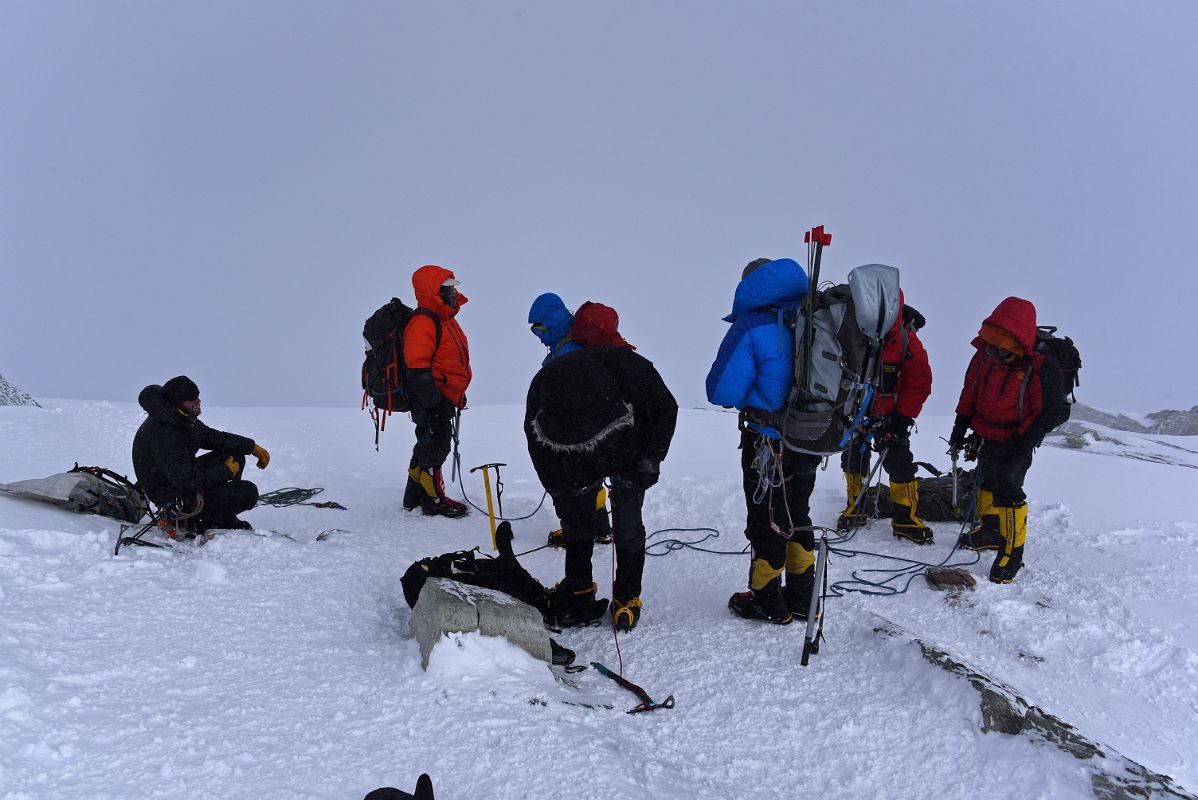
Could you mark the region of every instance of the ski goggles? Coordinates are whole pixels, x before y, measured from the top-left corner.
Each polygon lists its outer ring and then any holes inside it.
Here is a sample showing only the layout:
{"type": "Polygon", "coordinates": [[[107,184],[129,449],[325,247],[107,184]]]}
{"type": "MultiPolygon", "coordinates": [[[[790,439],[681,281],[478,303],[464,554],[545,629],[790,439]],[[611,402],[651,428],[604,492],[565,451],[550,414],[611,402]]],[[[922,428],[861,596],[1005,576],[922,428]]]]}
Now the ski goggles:
{"type": "Polygon", "coordinates": [[[535,334],[548,332],[548,326],[543,323],[538,323],[530,325],[530,330],[535,334]]]}

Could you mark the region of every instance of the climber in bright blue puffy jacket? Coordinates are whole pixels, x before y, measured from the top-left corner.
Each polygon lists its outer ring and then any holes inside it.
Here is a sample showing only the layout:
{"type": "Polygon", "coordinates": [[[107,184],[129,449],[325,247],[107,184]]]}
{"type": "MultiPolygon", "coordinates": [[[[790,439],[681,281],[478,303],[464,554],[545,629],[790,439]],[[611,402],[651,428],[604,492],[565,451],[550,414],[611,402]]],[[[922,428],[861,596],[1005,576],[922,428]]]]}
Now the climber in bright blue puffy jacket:
{"type": "Polygon", "coordinates": [[[814,535],[810,515],[810,499],[821,457],[787,448],[776,429],[755,420],[754,408],[767,412],[781,411],[787,403],[794,379],[794,323],[798,308],[809,288],[804,270],[791,259],[759,259],[746,266],[735,294],[732,313],[724,319],[732,323],[722,342],[707,379],[707,396],[712,403],[742,410],[739,447],[742,487],[746,504],[745,535],[752,547],[748,586],[729,597],[728,606],[732,614],[750,621],[784,624],[807,617],[815,587],[814,535]]]}
{"type": "Polygon", "coordinates": [[[559,296],[553,293],[544,293],[535,298],[529,311],[528,320],[533,332],[548,349],[548,353],[543,361],[542,366],[546,365],[560,356],[582,347],[570,339],[570,334],[573,323],[573,316],[559,296]]]}
{"type": "MultiPolygon", "coordinates": [[[[746,267],[735,292],[732,313],[723,319],[733,324],[725,335],[706,381],[708,400],[714,404],[743,410],[754,408],[772,412],[782,410],[788,398],[794,381],[794,337],[788,316],[793,314],[807,293],[808,281],[803,268],[792,259],[758,259],[746,267]]],[[[750,423],[751,429],[776,439],[781,437],[775,428],[750,423]]]]}

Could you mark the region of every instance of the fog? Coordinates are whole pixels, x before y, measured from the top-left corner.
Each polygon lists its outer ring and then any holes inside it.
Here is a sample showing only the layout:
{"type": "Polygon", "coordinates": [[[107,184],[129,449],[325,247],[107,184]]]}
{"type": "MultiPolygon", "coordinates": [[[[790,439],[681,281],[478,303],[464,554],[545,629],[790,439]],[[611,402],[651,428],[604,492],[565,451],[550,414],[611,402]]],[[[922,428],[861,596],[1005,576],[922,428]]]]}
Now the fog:
{"type": "Polygon", "coordinates": [[[613,3],[173,2],[9,2],[0,13],[0,372],[33,396],[133,400],[142,387],[184,372],[197,381],[208,405],[357,405],[364,318],[393,295],[412,301],[411,272],[429,262],[453,269],[470,301],[459,315],[472,347],[471,404],[520,403],[544,352],[526,325],[527,306],[540,291],[557,291],[572,308],[591,298],[619,309],[624,336],[655,362],[682,405],[704,405],[703,386],[742,265],[758,256],[805,258],[802,231],[821,223],[833,234],[822,274],[838,281],[855,265],[880,261],[900,268],[907,299],[929,319],[923,335],[936,377],[929,410],[952,408],[980,320],[1006,295],[1022,295],[1078,343],[1084,360],[1079,398],[1094,406],[1141,411],[1198,404],[1191,335],[1197,246],[1198,6],[1191,2],[817,3],[617,2],[613,3]]]}

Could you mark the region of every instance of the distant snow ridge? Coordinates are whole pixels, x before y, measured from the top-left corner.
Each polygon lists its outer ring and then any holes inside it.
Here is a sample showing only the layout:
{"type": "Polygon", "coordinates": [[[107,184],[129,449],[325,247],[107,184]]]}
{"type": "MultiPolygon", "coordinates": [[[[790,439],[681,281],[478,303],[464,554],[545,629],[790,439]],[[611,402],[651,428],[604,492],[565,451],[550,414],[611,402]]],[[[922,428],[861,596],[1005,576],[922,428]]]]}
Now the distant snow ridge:
{"type": "Polygon", "coordinates": [[[30,395],[12,386],[1,374],[0,376],[0,406],[32,406],[41,407],[30,395]]]}
{"type": "Polygon", "coordinates": [[[1120,413],[1110,413],[1097,410],[1079,403],[1072,407],[1071,419],[1076,421],[1097,423],[1113,429],[1139,433],[1150,433],[1164,435],[1180,435],[1187,436],[1198,435],[1198,405],[1187,411],[1165,410],[1150,413],[1145,417],[1149,424],[1120,413]]]}

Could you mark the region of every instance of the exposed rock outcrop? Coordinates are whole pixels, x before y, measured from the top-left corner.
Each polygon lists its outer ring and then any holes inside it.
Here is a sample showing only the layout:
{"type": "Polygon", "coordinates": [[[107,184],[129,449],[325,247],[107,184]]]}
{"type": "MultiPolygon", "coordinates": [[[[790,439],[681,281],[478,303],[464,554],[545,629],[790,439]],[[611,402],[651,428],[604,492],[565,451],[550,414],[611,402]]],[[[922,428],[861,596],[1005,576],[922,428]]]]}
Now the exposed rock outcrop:
{"type": "Polygon", "coordinates": [[[0,406],[31,406],[40,407],[40,405],[29,395],[13,386],[0,374],[0,406]]]}

